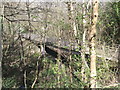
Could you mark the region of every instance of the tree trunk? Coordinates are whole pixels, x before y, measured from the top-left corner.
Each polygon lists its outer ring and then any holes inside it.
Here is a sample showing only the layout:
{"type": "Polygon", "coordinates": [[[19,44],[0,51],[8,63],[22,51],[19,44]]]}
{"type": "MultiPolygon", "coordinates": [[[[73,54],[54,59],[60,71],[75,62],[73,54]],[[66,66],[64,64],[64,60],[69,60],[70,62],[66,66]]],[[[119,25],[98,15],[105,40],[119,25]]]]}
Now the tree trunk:
{"type": "Polygon", "coordinates": [[[120,46],[119,44],[119,48],[118,51],[119,49],[118,54],[118,83],[120,83],[120,46]]]}
{"type": "Polygon", "coordinates": [[[89,33],[89,37],[90,45],[89,44],[90,50],[90,61],[91,59],[90,66],[91,71],[90,78],[91,76],[90,84],[91,86],[89,87],[94,88],[96,88],[96,82],[97,84],[96,78],[97,74],[96,76],[96,53],[95,49],[96,41],[95,42],[96,34],[96,26],[98,15],[98,0],[93,0],[92,4],[93,4],[92,18],[91,29],[89,33]]]}
{"type": "Polygon", "coordinates": [[[85,84],[87,81],[86,72],[85,71],[87,63],[86,64],[85,56],[86,42],[86,34],[87,30],[86,25],[86,18],[85,20],[86,16],[85,5],[85,1],[83,0],[82,2],[83,4],[82,9],[83,17],[82,21],[83,23],[82,27],[83,31],[82,42],[82,48],[81,46],[82,50],[81,56],[82,60],[82,67],[81,70],[82,80],[85,84]]]}
{"type": "MultiPolygon", "coordinates": [[[[71,2],[67,2],[68,10],[68,15],[70,26],[70,31],[68,32],[72,32],[72,36],[77,36],[76,26],[75,23],[74,17],[73,13],[74,15],[73,10],[73,4],[72,0],[69,1],[71,2]]],[[[71,54],[68,59],[69,59],[70,65],[69,66],[69,70],[70,74],[69,72],[70,76],[70,81],[71,85],[73,81],[72,74],[72,66],[71,68],[72,59],[71,54]]],[[[71,46],[73,45],[70,45],[70,50],[73,48],[71,46]]],[[[69,39],[69,42],[72,43],[71,39],[69,39]]]]}
{"type": "Polygon", "coordinates": [[[0,11],[1,12],[0,19],[0,90],[2,87],[2,66],[1,68],[2,64],[1,66],[2,58],[2,36],[3,26],[3,22],[4,10],[4,6],[2,2],[1,1],[0,8],[1,6],[0,11]]]}
{"type": "Polygon", "coordinates": [[[71,1],[69,2],[67,2],[68,8],[68,12],[69,20],[71,27],[71,28],[73,31],[74,36],[77,37],[77,32],[75,20],[74,15],[75,12],[73,12],[74,10],[73,6],[73,2],[71,1]]]}

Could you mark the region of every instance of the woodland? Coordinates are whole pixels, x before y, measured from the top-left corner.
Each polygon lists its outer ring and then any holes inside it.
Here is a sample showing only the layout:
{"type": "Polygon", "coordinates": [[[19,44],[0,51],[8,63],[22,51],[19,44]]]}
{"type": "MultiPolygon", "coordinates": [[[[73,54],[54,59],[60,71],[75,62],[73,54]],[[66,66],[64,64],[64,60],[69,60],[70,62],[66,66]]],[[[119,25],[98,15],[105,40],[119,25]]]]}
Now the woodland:
{"type": "Polygon", "coordinates": [[[101,2],[101,0],[80,0],[79,2],[71,0],[65,1],[59,2],[61,1],[47,2],[37,2],[28,0],[25,2],[18,0],[18,2],[4,1],[0,2],[0,69],[1,73],[0,78],[1,87],[4,88],[65,88],[79,88],[83,89],[88,88],[120,88],[120,0],[110,0],[106,2],[101,2]]]}

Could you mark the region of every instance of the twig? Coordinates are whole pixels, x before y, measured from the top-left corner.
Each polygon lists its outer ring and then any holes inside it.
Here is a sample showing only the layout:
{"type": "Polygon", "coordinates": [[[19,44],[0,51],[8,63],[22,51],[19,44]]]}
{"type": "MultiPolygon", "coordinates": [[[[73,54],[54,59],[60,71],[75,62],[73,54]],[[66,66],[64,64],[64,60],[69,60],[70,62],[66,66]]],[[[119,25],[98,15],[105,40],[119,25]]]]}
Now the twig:
{"type": "Polygon", "coordinates": [[[120,85],[120,83],[113,83],[115,84],[111,84],[107,86],[105,86],[102,88],[113,87],[120,85]]]}
{"type": "Polygon", "coordinates": [[[37,60],[37,66],[35,79],[31,87],[32,88],[33,88],[38,78],[39,70],[38,72],[39,65],[37,60]]]}

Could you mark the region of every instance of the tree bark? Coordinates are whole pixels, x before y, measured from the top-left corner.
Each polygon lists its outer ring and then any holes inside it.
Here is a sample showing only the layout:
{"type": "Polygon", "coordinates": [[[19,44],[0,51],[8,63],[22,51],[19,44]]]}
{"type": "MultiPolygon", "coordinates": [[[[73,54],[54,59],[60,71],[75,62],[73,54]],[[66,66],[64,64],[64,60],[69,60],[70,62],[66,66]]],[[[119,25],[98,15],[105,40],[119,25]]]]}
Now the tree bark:
{"type": "Polygon", "coordinates": [[[118,53],[118,83],[120,83],[120,44],[118,50],[119,50],[118,53]]]}
{"type": "Polygon", "coordinates": [[[1,68],[2,64],[1,66],[2,60],[2,36],[3,26],[3,22],[4,10],[4,6],[2,2],[1,1],[0,8],[1,6],[0,10],[1,14],[0,15],[0,90],[2,87],[2,66],[1,68]]]}
{"type": "MultiPolygon", "coordinates": [[[[73,12],[73,4],[72,0],[68,1],[70,2],[67,2],[68,10],[68,16],[70,25],[70,29],[72,30],[68,31],[72,33],[72,36],[77,36],[76,25],[75,24],[73,12]]],[[[70,63],[69,68],[69,70],[70,74],[69,72],[70,78],[70,82],[72,85],[73,80],[72,75],[72,69],[71,65],[72,61],[72,57],[73,56],[69,55],[69,59],[68,57],[70,63]]],[[[72,46],[71,48],[72,44],[70,44],[70,51],[72,48],[72,46]]],[[[69,39],[69,42],[72,43],[71,39],[69,39]]]]}
{"type": "Polygon", "coordinates": [[[90,82],[90,87],[92,88],[96,88],[97,87],[96,84],[97,83],[96,78],[97,74],[96,73],[96,53],[95,48],[96,42],[95,38],[96,40],[96,26],[98,15],[98,0],[93,0],[92,5],[93,5],[92,16],[91,30],[90,31],[89,36],[90,46],[89,44],[90,50],[90,61],[91,59],[90,66],[91,73],[90,75],[91,79],[90,82]]]}
{"type": "Polygon", "coordinates": [[[85,72],[88,67],[88,66],[85,59],[85,55],[86,43],[86,31],[87,33],[86,22],[87,22],[85,18],[86,18],[85,4],[85,0],[82,0],[83,5],[82,6],[82,11],[83,17],[82,21],[83,23],[82,27],[83,31],[82,40],[82,48],[81,46],[82,50],[81,49],[82,53],[81,51],[82,64],[81,73],[82,77],[82,81],[85,83],[87,83],[87,81],[86,72],[85,72]],[[87,67],[87,68],[86,69],[86,67],[87,67]]]}
{"type": "Polygon", "coordinates": [[[74,16],[75,18],[74,13],[76,13],[72,11],[74,11],[73,4],[72,0],[69,2],[67,2],[68,8],[68,12],[69,20],[71,27],[71,28],[73,31],[74,36],[77,37],[77,32],[75,20],[74,16]]]}

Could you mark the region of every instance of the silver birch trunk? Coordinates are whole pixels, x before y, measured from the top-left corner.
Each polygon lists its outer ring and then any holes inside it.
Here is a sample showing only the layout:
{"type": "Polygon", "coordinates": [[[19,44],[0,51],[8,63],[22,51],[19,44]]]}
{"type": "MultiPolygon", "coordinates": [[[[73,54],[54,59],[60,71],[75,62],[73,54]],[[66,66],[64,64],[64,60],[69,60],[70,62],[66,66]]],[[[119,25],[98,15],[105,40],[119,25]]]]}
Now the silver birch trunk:
{"type": "Polygon", "coordinates": [[[89,36],[90,46],[89,44],[90,50],[90,61],[91,59],[90,66],[91,74],[90,75],[91,79],[90,80],[90,84],[91,86],[89,87],[94,88],[98,87],[97,86],[96,75],[97,77],[96,70],[96,53],[95,48],[96,42],[95,38],[96,40],[96,26],[98,15],[98,0],[93,0],[92,5],[93,5],[92,16],[91,30],[90,31],[89,36]]]}
{"type": "Polygon", "coordinates": [[[76,13],[74,11],[73,2],[71,1],[67,3],[68,7],[69,21],[70,19],[71,28],[73,31],[74,32],[74,36],[77,37],[77,31],[76,26],[74,13],[76,13]]]}
{"type": "Polygon", "coordinates": [[[86,61],[85,60],[85,49],[86,45],[85,47],[86,35],[86,30],[85,26],[86,26],[85,13],[86,15],[85,8],[85,1],[83,0],[82,2],[83,4],[82,9],[83,7],[82,11],[83,15],[83,28],[82,26],[83,31],[82,44],[82,51],[81,55],[82,59],[82,70],[81,68],[82,81],[86,83],[86,79],[85,66],[86,61]]]}

